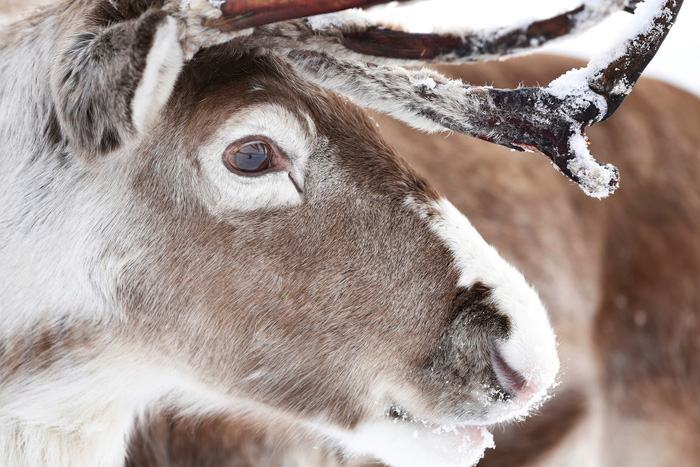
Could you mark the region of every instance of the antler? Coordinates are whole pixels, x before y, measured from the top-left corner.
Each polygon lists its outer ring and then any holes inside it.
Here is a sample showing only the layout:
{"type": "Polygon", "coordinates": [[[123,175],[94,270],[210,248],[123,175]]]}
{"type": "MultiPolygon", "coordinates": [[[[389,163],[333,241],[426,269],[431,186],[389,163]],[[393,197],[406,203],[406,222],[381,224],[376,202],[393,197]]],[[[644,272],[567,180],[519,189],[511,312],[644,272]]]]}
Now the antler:
{"type": "MultiPolygon", "coordinates": [[[[391,115],[412,125],[429,131],[452,130],[519,150],[536,150],[548,156],[556,167],[591,196],[599,198],[609,196],[619,186],[619,175],[615,167],[597,162],[588,151],[588,141],[584,132],[587,127],[611,116],[628,94],[662,43],[676,19],[683,0],[591,0],[566,13],[521,27],[497,30],[488,34],[412,34],[360,23],[345,23],[328,16],[303,20],[288,21],[258,28],[242,41],[250,47],[264,47],[283,52],[302,73],[320,85],[344,93],[360,104],[391,115]],[[471,86],[427,70],[409,70],[389,64],[395,61],[467,61],[511,55],[586,28],[619,9],[635,12],[637,27],[612,51],[594,60],[585,68],[571,71],[544,87],[505,89],[471,86]],[[368,60],[385,63],[381,65],[363,63],[368,60]]],[[[301,0],[270,0],[261,4],[309,4],[301,0]]],[[[348,0],[340,3],[361,6],[386,2],[348,0]]],[[[227,25],[251,25],[233,17],[225,20],[227,25]]],[[[313,12],[329,11],[329,5],[313,6],[313,12]]],[[[287,19],[303,13],[298,8],[291,17],[288,9],[284,15],[287,19]]]]}
{"type": "Polygon", "coordinates": [[[328,0],[321,2],[317,2],[309,0],[224,0],[219,7],[222,13],[221,17],[207,21],[205,25],[209,27],[214,27],[222,31],[235,31],[282,21],[346,10],[352,8],[365,8],[394,1],[405,2],[409,0],[328,0]]]}
{"type": "MultiPolygon", "coordinates": [[[[322,5],[314,4],[308,0],[256,0],[240,1],[228,0],[222,5],[222,17],[211,21],[206,25],[229,31],[277,23],[261,30],[258,39],[265,47],[286,46],[293,42],[297,48],[327,52],[332,49],[334,55],[340,58],[405,63],[409,61],[442,63],[487,60],[524,52],[541,46],[553,40],[582,32],[601,21],[613,13],[626,7],[626,0],[586,0],[578,7],[553,17],[523,25],[476,32],[462,31],[435,33],[411,33],[385,26],[376,25],[358,11],[351,15],[342,10],[388,3],[388,0],[339,0],[326,2],[322,5]],[[286,21],[308,15],[320,15],[296,21],[286,21]],[[320,14],[329,12],[341,12],[338,14],[320,14]]],[[[628,0],[635,3],[641,0],[628,0]]]]}

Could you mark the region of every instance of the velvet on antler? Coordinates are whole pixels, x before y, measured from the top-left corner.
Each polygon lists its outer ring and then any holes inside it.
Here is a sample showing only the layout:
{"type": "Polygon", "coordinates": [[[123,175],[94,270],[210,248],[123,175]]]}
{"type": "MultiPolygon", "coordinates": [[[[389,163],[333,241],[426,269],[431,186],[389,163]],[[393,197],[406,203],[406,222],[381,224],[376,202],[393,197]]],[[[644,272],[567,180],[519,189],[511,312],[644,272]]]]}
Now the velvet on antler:
{"type": "MultiPolygon", "coordinates": [[[[619,174],[615,167],[597,162],[589,152],[585,128],[611,116],[620,105],[658,50],[676,19],[684,0],[588,0],[577,8],[551,18],[516,27],[459,35],[455,33],[417,34],[394,30],[336,15],[327,15],[299,20],[302,9],[283,15],[288,20],[258,27],[241,41],[244,46],[266,48],[286,55],[300,72],[320,85],[345,94],[361,105],[389,114],[416,127],[431,131],[452,130],[521,151],[532,150],[545,154],[560,171],[580,186],[586,194],[599,198],[608,197],[619,186],[619,174]],[[551,40],[582,31],[614,12],[620,10],[635,12],[634,26],[612,50],[591,61],[587,67],[571,71],[544,87],[525,87],[514,89],[500,89],[484,86],[471,86],[457,80],[450,80],[432,71],[401,68],[397,63],[408,64],[482,60],[511,55],[535,48],[551,40]]],[[[333,3],[343,3],[364,6],[386,2],[350,0],[343,2],[318,2],[313,12],[337,11],[325,9],[333,3]]],[[[237,2],[230,0],[224,3],[222,20],[235,22],[240,16],[227,16],[226,5],[237,2]]],[[[305,13],[312,2],[271,0],[260,4],[285,3],[307,4],[305,13]]]]}

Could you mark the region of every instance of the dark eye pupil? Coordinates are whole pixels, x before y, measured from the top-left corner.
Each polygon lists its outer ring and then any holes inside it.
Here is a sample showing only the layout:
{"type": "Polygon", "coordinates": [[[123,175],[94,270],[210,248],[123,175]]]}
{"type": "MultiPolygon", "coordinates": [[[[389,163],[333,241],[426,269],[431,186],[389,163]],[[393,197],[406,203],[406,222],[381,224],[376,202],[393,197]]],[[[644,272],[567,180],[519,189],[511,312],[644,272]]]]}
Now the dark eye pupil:
{"type": "Polygon", "coordinates": [[[267,143],[260,141],[254,141],[245,144],[236,149],[234,147],[225,154],[225,159],[230,168],[242,172],[251,173],[260,172],[268,169],[271,164],[271,149],[267,143]]]}

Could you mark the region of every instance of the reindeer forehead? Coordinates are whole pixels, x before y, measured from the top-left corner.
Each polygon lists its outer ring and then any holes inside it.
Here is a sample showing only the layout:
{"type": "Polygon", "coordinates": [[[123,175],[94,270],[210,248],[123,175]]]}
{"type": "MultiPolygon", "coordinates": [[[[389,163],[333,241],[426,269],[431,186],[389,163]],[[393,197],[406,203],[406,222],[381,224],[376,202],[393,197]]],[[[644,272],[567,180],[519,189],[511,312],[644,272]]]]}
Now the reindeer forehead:
{"type": "Polygon", "coordinates": [[[306,85],[291,73],[285,76],[282,70],[277,69],[281,62],[263,57],[257,58],[242,56],[234,52],[228,53],[218,50],[211,50],[197,56],[183,71],[177,90],[177,99],[171,116],[187,126],[188,133],[199,135],[206,130],[212,131],[217,125],[242,109],[273,103],[285,109],[302,122],[309,131],[314,131],[308,124],[310,111],[307,103],[308,99],[303,99],[306,85]],[[183,117],[187,122],[182,122],[183,117]]]}

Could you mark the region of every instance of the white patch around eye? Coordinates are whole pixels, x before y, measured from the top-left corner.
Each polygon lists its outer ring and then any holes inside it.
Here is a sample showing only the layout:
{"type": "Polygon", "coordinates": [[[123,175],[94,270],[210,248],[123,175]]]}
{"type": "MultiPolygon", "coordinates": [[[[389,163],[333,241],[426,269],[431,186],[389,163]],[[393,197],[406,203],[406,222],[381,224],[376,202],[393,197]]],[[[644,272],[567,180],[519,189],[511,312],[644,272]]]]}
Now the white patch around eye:
{"type": "Polygon", "coordinates": [[[306,164],[313,148],[315,136],[315,128],[310,117],[302,122],[292,113],[284,107],[274,104],[263,104],[248,107],[238,112],[219,128],[210,141],[201,148],[198,156],[210,189],[206,201],[212,212],[219,214],[235,211],[245,211],[286,207],[300,204],[303,200],[304,178],[306,164]],[[266,173],[258,176],[243,176],[230,172],[223,163],[222,157],[225,150],[231,143],[249,136],[264,136],[281,150],[289,160],[288,169],[266,173]],[[302,192],[298,191],[290,176],[295,180],[302,192]]]}

